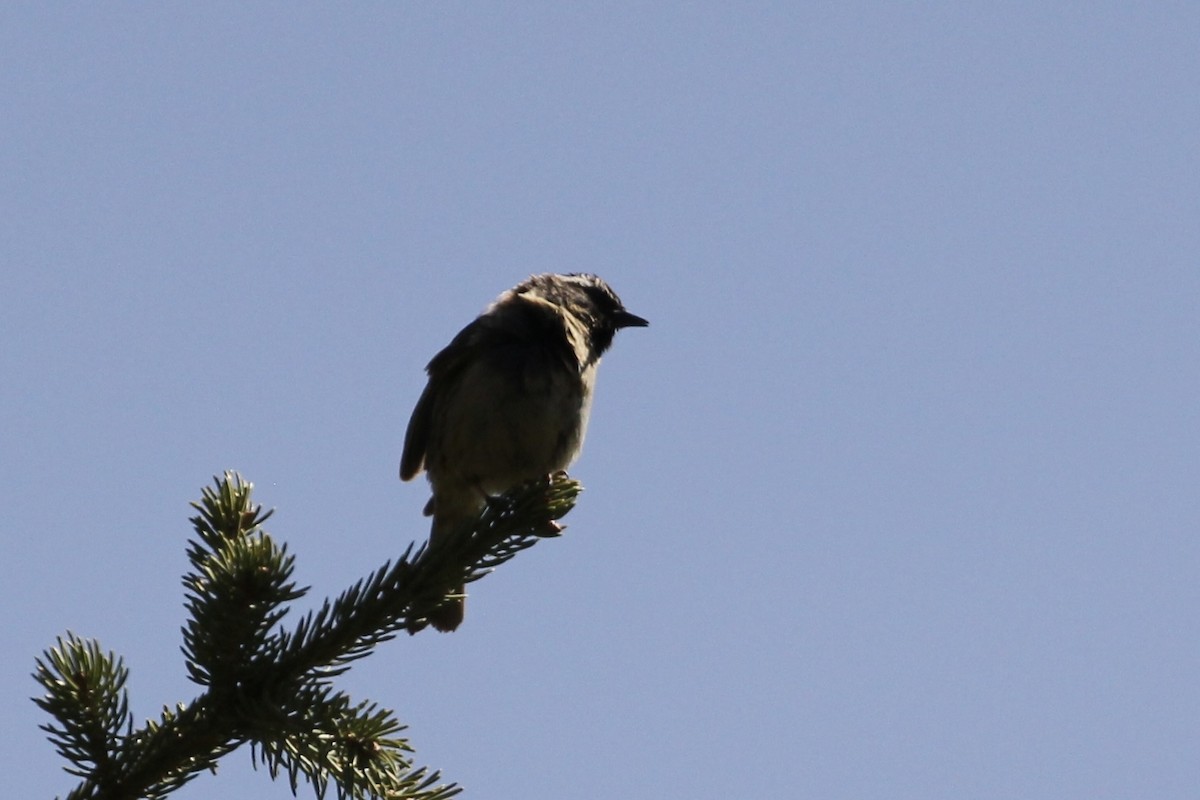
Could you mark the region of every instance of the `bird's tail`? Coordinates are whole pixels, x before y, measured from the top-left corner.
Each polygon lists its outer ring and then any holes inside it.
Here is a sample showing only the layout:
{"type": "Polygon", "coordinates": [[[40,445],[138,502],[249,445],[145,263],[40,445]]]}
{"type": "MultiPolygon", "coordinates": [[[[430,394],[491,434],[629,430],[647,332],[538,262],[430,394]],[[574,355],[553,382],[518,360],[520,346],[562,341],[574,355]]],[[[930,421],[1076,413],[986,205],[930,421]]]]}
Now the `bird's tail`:
{"type": "MultiPolygon", "coordinates": [[[[483,507],[482,502],[452,503],[441,497],[441,502],[432,501],[427,508],[427,513],[431,512],[433,518],[431,527],[430,542],[431,546],[436,546],[477,518],[483,507]]],[[[427,616],[428,624],[440,632],[450,632],[456,630],[464,619],[466,594],[465,585],[459,584],[443,603],[432,610],[427,616]]],[[[414,633],[424,627],[423,623],[409,626],[410,632],[414,633]]]]}

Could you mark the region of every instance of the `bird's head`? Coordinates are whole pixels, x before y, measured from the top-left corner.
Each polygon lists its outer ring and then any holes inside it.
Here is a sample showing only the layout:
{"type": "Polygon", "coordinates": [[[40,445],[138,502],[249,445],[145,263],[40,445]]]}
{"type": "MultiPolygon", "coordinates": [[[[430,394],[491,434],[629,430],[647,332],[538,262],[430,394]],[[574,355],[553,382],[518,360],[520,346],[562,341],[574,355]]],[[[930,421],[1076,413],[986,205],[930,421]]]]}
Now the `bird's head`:
{"type": "Polygon", "coordinates": [[[644,327],[649,324],[647,320],[626,310],[620,299],[604,280],[593,274],[574,273],[570,274],[544,274],[531,277],[512,290],[514,296],[551,307],[572,327],[579,326],[586,334],[591,351],[597,360],[611,345],[616,331],[628,327],[644,327]]]}

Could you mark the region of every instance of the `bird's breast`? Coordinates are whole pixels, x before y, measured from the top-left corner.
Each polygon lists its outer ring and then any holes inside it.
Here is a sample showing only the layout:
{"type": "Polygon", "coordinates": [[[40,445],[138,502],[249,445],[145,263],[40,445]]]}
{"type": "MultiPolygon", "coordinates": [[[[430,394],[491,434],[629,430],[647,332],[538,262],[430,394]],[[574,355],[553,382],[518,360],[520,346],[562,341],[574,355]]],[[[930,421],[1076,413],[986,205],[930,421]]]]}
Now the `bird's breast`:
{"type": "Polygon", "coordinates": [[[467,367],[444,399],[439,416],[443,417],[432,428],[441,435],[429,443],[428,462],[431,478],[436,484],[440,474],[474,484],[489,494],[504,492],[520,483],[566,468],[578,456],[584,436],[591,400],[590,389],[594,366],[580,371],[548,357],[516,358],[502,357],[478,361],[467,367]]]}

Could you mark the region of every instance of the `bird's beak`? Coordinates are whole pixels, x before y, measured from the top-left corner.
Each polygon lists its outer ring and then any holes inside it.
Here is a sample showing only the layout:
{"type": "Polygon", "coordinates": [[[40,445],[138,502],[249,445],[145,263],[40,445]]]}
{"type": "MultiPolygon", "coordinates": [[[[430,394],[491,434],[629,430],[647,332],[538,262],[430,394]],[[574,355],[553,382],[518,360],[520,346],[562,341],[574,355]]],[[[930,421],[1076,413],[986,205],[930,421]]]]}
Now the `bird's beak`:
{"type": "Polygon", "coordinates": [[[627,327],[647,327],[649,324],[647,320],[641,317],[626,311],[622,310],[615,315],[615,327],[619,329],[627,327]]]}

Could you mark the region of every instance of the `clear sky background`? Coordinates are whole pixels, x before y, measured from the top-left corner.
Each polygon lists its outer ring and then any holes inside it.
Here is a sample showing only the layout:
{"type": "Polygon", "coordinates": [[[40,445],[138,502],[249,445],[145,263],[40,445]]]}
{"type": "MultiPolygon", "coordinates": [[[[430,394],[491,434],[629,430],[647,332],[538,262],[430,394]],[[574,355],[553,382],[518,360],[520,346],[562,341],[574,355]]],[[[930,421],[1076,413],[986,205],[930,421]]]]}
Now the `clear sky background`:
{"type": "MultiPolygon", "coordinates": [[[[69,629],[125,656],[138,720],[194,695],[179,654],[189,504],[215,473],[234,467],[253,481],[316,604],[426,535],[426,484],[397,481],[401,438],[428,359],[498,293],[537,271],[596,271],[653,327],[623,332],[603,365],[585,454],[571,472],[587,486],[565,538],[540,544],[476,586],[460,632],[394,640],[344,678],[346,689],[399,711],[418,756],[476,798],[1196,798],[1200,787],[1200,7],[1194,3],[211,4],[4,4],[0,9],[0,474],[3,543],[2,756],[7,796],[50,797],[74,786],[39,729],[33,658],[69,629]]],[[[288,798],[242,751],[180,793],[179,798],[288,798]]]]}

